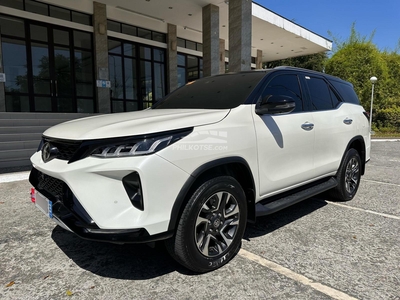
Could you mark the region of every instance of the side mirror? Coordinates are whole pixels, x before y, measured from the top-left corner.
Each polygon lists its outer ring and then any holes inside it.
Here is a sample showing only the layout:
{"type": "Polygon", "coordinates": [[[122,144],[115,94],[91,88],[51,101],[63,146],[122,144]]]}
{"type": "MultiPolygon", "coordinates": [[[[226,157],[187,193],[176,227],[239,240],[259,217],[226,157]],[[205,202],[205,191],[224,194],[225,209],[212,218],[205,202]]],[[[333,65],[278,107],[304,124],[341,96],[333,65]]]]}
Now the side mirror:
{"type": "Polygon", "coordinates": [[[256,114],[260,115],[269,114],[281,114],[288,113],[292,112],[295,108],[295,103],[294,99],[288,96],[278,95],[266,95],[261,101],[256,104],[255,110],[256,114]]]}

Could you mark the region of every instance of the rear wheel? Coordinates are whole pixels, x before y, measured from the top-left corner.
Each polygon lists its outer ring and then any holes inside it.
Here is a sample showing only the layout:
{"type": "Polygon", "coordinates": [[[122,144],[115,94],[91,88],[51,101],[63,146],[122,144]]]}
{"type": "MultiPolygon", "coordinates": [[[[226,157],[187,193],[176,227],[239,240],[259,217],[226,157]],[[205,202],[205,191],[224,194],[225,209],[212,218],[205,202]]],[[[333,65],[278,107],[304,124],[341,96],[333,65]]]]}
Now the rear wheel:
{"type": "Polygon", "coordinates": [[[185,207],[178,225],[176,233],[174,237],[166,242],[168,250],[177,261],[189,269],[198,272],[207,272],[218,268],[225,264],[236,255],[240,248],[242,238],[245,230],[247,218],[247,208],[245,195],[240,185],[234,178],[227,176],[221,176],[207,181],[200,186],[193,194],[185,207]]]}
{"type": "Polygon", "coordinates": [[[346,153],[339,169],[337,175],[338,186],[332,190],[331,189],[330,195],[334,200],[341,201],[348,201],[353,199],[358,189],[360,183],[361,175],[361,159],[357,150],[353,149],[349,149],[346,153]]]}

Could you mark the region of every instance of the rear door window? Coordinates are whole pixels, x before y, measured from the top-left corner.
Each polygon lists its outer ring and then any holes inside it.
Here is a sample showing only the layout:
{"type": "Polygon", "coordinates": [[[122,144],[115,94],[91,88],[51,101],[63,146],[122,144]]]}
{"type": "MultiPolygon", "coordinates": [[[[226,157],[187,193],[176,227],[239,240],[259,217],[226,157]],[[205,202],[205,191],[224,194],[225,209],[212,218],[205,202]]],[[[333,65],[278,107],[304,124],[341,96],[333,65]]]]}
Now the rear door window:
{"type": "MultiPolygon", "coordinates": [[[[327,83],[322,78],[306,76],[306,82],[310,93],[312,109],[315,110],[328,110],[333,109],[336,105],[334,105],[331,97],[332,93],[327,83]]],[[[335,102],[338,100],[336,98],[335,102]]]]}

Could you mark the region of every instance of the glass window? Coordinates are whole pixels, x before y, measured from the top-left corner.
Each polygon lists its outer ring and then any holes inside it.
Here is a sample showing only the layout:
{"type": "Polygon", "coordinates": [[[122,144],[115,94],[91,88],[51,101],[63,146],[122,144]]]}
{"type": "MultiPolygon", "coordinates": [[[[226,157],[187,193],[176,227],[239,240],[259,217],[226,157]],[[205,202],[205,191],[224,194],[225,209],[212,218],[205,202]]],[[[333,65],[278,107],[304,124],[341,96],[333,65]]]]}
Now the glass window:
{"type": "Polygon", "coordinates": [[[49,15],[48,6],[47,4],[42,3],[35,1],[29,0],[25,0],[25,7],[26,11],[30,12],[47,16],[49,15]]]}
{"type": "Polygon", "coordinates": [[[163,43],[166,43],[166,34],[157,32],[152,32],[152,38],[155,42],[156,41],[163,43]]]}
{"type": "Polygon", "coordinates": [[[87,49],[92,49],[92,38],[91,34],[87,32],[77,31],[75,30],[73,34],[74,34],[74,46],[77,47],[87,49]]]}
{"type": "Polygon", "coordinates": [[[199,78],[199,68],[198,59],[197,57],[188,55],[187,58],[187,70],[188,80],[189,82],[195,80],[199,78]]]}
{"type": "Polygon", "coordinates": [[[153,100],[158,100],[165,96],[165,65],[160,63],[154,63],[154,87],[155,87],[153,100]]]}
{"type": "Polygon", "coordinates": [[[73,101],[72,97],[64,98],[57,97],[57,111],[60,112],[70,113],[74,112],[74,108],[73,101]]]}
{"type": "Polygon", "coordinates": [[[25,31],[24,22],[23,20],[2,16],[1,18],[0,16],[1,35],[8,35],[12,36],[25,38],[25,31]]]}
{"type": "Polygon", "coordinates": [[[135,101],[127,101],[126,104],[126,111],[137,111],[138,109],[138,103],[135,101]]]}
{"type": "Polygon", "coordinates": [[[110,53],[121,54],[122,48],[122,44],[121,42],[116,40],[108,39],[108,50],[110,53]]]}
{"type": "Polygon", "coordinates": [[[122,62],[122,58],[118,56],[109,55],[109,67],[111,86],[111,98],[118,99],[122,99],[124,98],[123,91],[123,83],[122,62]]]}
{"type": "Polygon", "coordinates": [[[28,86],[27,63],[26,50],[25,41],[15,40],[6,38],[2,38],[2,48],[3,62],[4,72],[7,76],[5,84],[5,92],[28,92],[28,86]]]}
{"type": "Polygon", "coordinates": [[[30,110],[29,97],[27,96],[22,96],[17,94],[14,94],[10,95],[6,95],[6,111],[9,112],[29,112],[30,110]]]}
{"type": "Polygon", "coordinates": [[[121,24],[117,22],[109,20],[107,20],[107,30],[113,31],[116,32],[121,32],[121,24]]]}
{"type": "Polygon", "coordinates": [[[80,113],[94,113],[94,103],[93,99],[77,99],[77,112],[80,113]]]}
{"type": "Polygon", "coordinates": [[[203,45],[199,43],[197,43],[197,51],[203,52],[203,45]]]}
{"type": "Polygon", "coordinates": [[[178,77],[178,87],[180,87],[186,84],[187,80],[186,79],[186,68],[182,67],[178,67],[177,69],[178,77]]]}
{"type": "Polygon", "coordinates": [[[151,60],[151,48],[147,47],[140,47],[140,58],[145,59],[151,60]]]}
{"type": "Polygon", "coordinates": [[[306,81],[309,89],[313,110],[328,110],[333,108],[329,89],[327,84],[323,79],[314,77],[306,77],[306,81]]]}
{"type": "Polygon", "coordinates": [[[134,44],[126,43],[124,43],[124,55],[126,56],[135,57],[136,55],[136,48],[134,44]]]}
{"type": "Polygon", "coordinates": [[[136,36],[146,39],[150,39],[151,41],[151,32],[152,31],[141,28],[138,28],[138,35],[136,36]]]}
{"type": "Polygon", "coordinates": [[[334,92],[333,92],[331,88],[329,88],[330,93],[331,95],[332,103],[334,108],[341,102],[334,92]]]}
{"type": "Polygon", "coordinates": [[[31,49],[32,53],[32,65],[34,85],[34,92],[37,94],[50,94],[50,90],[49,55],[48,46],[43,44],[32,43],[31,49]]]}
{"type": "Polygon", "coordinates": [[[137,36],[137,28],[134,26],[123,24],[122,25],[122,33],[127,34],[133,36],[137,36]]]}
{"type": "Polygon", "coordinates": [[[186,66],[186,56],[181,54],[178,54],[177,57],[177,62],[178,66],[186,66]]]}
{"type": "Polygon", "coordinates": [[[360,102],[351,84],[345,82],[341,82],[333,80],[330,80],[331,83],[340,94],[343,99],[343,101],[355,104],[360,104],[360,102]]]}
{"type": "Polygon", "coordinates": [[[54,43],[64,45],[70,45],[70,36],[68,31],[55,29],[53,31],[54,43]]]}
{"type": "Polygon", "coordinates": [[[35,97],[34,101],[35,103],[35,111],[39,112],[43,112],[52,111],[51,98],[49,97],[35,97]]]}
{"type": "Polygon", "coordinates": [[[147,101],[152,101],[153,99],[152,84],[152,73],[151,62],[145,61],[141,61],[141,72],[140,76],[141,84],[141,93],[142,99],[140,100],[147,101]]]}
{"type": "Polygon", "coordinates": [[[88,15],[81,13],[73,11],[72,12],[72,21],[78,23],[85,25],[87,25],[91,26],[92,24],[92,20],[90,15],[88,15]]]}
{"type": "Polygon", "coordinates": [[[48,41],[48,36],[47,27],[36,25],[31,24],[30,27],[31,40],[36,40],[46,42],[48,41]]]}
{"type": "Polygon", "coordinates": [[[137,99],[137,87],[136,64],[136,60],[134,59],[126,58],[124,59],[125,69],[125,81],[124,79],[125,85],[125,94],[126,99],[130,99],[133,100],[137,99]]]}
{"type": "Polygon", "coordinates": [[[154,49],[153,52],[154,57],[154,61],[160,62],[164,62],[165,60],[165,51],[161,49],[154,49]]]}
{"type": "Polygon", "coordinates": [[[265,75],[265,72],[250,72],[246,73],[225,74],[220,76],[208,77],[200,79],[188,84],[165,97],[162,101],[157,103],[153,108],[158,109],[224,109],[233,108],[238,106],[246,101],[248,97],[255,87],[262,79],[265,75]]]}
{"type": "Polygon", "coordinates": [[[303,105],[300,87],[299,82],[297,75],[293,74],[287,74],[283,75],[279,75],[270,80],[267,86],[264,90],[262,94],[262,99],[270,95],[279,95],[291,97],[295,102],[296,106],[293,112],[298,112],[303,110],[303,105]]]}
{"type": "Polygon", "coordinates": [[[71,17],[70,10],[54,6],[50,5],[50,16],[55,18],[64,20],[71,21],[71,17]]]}
{"type": "Polygon", "coordinates": [[[112,103],[112,111],[115,113],[120,112],[124,112],[124,103],[123,101],[119,101],[113,100],[112,103]]]}
{"type": "Polygon", "coordinates": [[[79,50],[75,50],[75,56],[74,60],[75,66],[76,88],[77,96],[80,97],[84,96],[91,97],[93,96],[93,60],[91,52],[87,51],[79,50]]]}
{"type": "Polygon", "coordinates": [[[186,43],[186,47],[187,49],[196,50],[196,42],[188,41],[187,39],[186,43]]]}
{"type": "Polygon", "coordinates": [[[0,3],[0,5],[17,9],[23,10],[23,0],[1,0],[0,3]]]}
{"type": "Polygon", "coordinates": [[[177,40],[177,46],[180,47],[185,48],[186,47],[185,42],[185,41],[186,40],[179,38],[177,40]]]}

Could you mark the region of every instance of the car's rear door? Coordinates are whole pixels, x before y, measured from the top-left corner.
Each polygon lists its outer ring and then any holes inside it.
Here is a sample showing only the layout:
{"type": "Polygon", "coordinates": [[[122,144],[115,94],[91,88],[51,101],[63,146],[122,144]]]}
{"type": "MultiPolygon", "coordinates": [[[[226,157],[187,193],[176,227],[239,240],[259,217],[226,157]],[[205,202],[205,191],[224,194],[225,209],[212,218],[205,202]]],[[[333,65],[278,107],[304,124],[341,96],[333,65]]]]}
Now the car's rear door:
{"type": "Polygon", "coordinates": [[[315,145],[314,152],[314,164],[316,175],[319,176],[327,175],[337,171],[346,148],[350,140],[354,137],[356,130],[354,114],[352,110],[352,105],[341,102],[339,97],[324,77],[317,74],[308,74],[301,77],[307,87],[307,92],[309,96],[309,100],[314,118],[315,145]]]}

